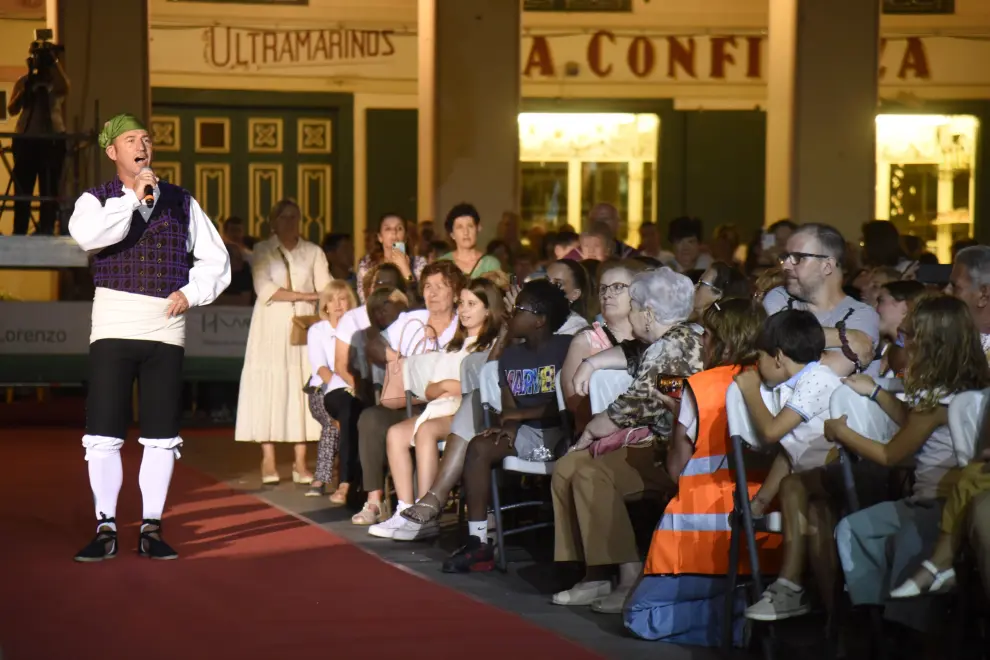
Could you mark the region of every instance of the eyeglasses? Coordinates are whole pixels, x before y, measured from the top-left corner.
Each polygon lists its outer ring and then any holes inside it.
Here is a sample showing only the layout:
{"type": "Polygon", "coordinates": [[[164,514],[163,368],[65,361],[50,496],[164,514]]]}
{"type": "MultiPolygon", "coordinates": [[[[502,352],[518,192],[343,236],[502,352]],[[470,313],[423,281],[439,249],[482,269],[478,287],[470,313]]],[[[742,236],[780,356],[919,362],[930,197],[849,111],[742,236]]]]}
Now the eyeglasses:
{"type": "Polygon", "coordinates": [[[799,265],[802,260],[811,258],[822,259],[828,259],[833,258],[827,255],[799,252],[784,252],[779,255],[778,260],[782,265],[787,264],[794,266],[799,265]]]}
{"type": "Polygon", "coordinates": [[[702,286],[707,287],[712,291],[713,295],[720,298],[723,294],[722,290],[718,287],[711,283],[702,279],[698,281],[695,285],[695,289],[696,291],[700,290],[702,286]]]}
{"type": "Polygon", "coordinates": [[[536,310],[522,305],[514,305],[513,310],[516,312],[527,312],[531,314],[538,315],[542,313],[542,312],[536,310]]]}
{"type": "Polygon", "coordinates": [[[620,293],[629,288],[629,284],[623,283],[614,283],[610,285],[603,285],[599,287],[599,298],[605,298],[609,296],[618,296],[620,293]]]}

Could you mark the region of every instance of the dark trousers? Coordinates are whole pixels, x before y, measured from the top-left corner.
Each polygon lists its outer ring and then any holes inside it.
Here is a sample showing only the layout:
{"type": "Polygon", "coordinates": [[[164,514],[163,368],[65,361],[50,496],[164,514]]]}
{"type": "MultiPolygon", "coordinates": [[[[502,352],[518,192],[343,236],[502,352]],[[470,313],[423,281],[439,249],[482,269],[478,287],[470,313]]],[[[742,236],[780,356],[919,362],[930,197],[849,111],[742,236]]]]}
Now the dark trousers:
{"type": "Polygon", "coordinates": [[[178,437],[180,429],[184,348],[159,342],[138,340],[102,339],[91,344],[86,418],[86,434],[117,438],[125,438],[131,419],[132,386],[136,377],[139,385],[139,413],[141,437],[151,439],[165,439],[178,437]]]}
{"type": "MultiPolygon", "coordinates": [[[[14,161],[13,174],[15,195],[33,195],[37,181],[40,196],[58,196],[60,192],[60,184],[65,158],[65,142],[57,140],[37,140],[13,139],[12,149],[14,161]]],[[[41,202],[38,225],[35,233],[53,235],[59,209],[58,202],[54,201],[41,202]]],[[[14,219],[13,234],[22,236],[28,232],[31,215],[31,200],[14,202],[14,219]]]]}
{"type": "Polygon", "coordinates": [[[331,417],[339,422],[340,426],[339,452],[340,458],[340,483],[351,483],[357,480],[361,469],[358,446],[358,420],[364,407],[363,403],[343,389],[329,391],[324,397],[324,406],[331,417]]]}
{"type": "Polygon", "coordinates": [[[364,410],[360,417],[358,425],[359,431],[359,447],[364,491],[369,492],[384,489],[385,477],[387,466],[387,433],[390,427],[406,419],[406,409],[392,409],[379,405],[364,410]]]}

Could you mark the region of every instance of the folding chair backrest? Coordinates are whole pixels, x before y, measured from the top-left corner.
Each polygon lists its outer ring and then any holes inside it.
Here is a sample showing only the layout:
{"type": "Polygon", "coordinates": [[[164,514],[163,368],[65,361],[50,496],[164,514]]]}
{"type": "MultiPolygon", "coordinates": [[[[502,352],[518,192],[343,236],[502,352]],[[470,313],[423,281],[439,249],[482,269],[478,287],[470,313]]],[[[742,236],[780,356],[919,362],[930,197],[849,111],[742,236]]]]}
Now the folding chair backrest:
{"type": "Polygon", "coordinates": [[[904,391],[904,386],[901,378],[893,377],[884,378],[884,377],[874,379],[876,383],[889,392],[894,393],[899,393],[904,391]]]}
{"type": "Polygon", "coordinates": [[[836,418],[846,415],[848,427],[862,436],[883,444],[887,444],[899,428],[882,409],[877,403],[859,394],[846,385],[842,385],[832,393],[830,400],[830,418],[836,418]]]}
{"type": "Polygon", "coordinates": [[[488,350],[483,352],[472,353],[465,357],[461,364],[460,371],[460,378],[462,394],[467,394],[476,390],[480,387],[481,371],[488,359],[489,354],[488,350]]]}
{"type": "Polygon", "coordinates": [[[634,379],[628,372],[621,370],[598,370],[593,373],[590,383],[590,401],[592,414],[597,414],[603,411],[630,387],[634,379]]]}
{"type": "Polygon", "coordinates": [[[498,361],[484,363],[486,364],[481,369],[479,390],[481,394],[481,403],[485,408],[501,412],[501,391],[499,386],[498,367],[498,361]]]}
{"type": "Polygon", "coordinates": [[[567,410],[563,391],[561,387],[561,376],[560,371],[557,371],[555,378],[555,388],[558,407],[559,411],[564,412],[567,410]]]}
{"type": "MultiPolygon", "coordinates": [[[[733,382],[729,386],[726,395],[726,409],[730,436],[738,436],[748,445],[753,448],[763,448],[764,444],[755,431],[749,413],[737,384],[733,382]]],[[[771,414],[776,415],[779,411],[774,401],[773,391],[761,386],[761,392],[764,402],[771,414]]]]}
{"type": "Polygon", "coordinates": [[[990,397],[990,388],[985,390],[969,391],[957,394],[950,403],[948,408],[949,426],[956,459],[960,466],[966,466],[976,454],[980,428],[987,402],[990,397]]]}
{"type": "Polygon", "coordinates": [[[349,368],[352,373],[360,375],[360,377],[366,380],[371,377],[370,366],[366,354],[366,348],[367,338],[365,330],[359,330],[352,335],[349,356],[349,368]]]}
{"type": "Polygon", "coordinates": [[[425,400],[425,390],[438,363],[446,354],[438,352],[407,356],[402,362],[403,382],[406,390],[416,398],[425,400]]]}

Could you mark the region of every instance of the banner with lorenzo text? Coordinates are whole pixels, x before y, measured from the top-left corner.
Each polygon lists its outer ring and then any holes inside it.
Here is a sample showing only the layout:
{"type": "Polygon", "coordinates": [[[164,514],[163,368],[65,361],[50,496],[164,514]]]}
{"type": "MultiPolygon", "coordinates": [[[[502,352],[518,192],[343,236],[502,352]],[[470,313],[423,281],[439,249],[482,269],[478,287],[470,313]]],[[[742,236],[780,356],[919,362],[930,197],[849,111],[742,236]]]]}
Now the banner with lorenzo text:
{"type": "MultiPolygon", "coordinates": [[[[89,345],[91,302],[0,302],[0,355],[62,355],[87,354],[89,345]]],[[[252,307],[207,306],[194,308],[187,313],[185,350],[188,357],[244,358],[252,307]]]]}

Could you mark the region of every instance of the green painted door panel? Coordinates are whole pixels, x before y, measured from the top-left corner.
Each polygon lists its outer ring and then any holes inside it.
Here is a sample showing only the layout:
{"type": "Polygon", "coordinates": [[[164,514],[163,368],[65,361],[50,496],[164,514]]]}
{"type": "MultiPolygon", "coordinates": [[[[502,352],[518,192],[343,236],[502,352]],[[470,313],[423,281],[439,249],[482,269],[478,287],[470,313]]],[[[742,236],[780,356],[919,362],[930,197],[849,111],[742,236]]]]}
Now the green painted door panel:
{"type": "Polygon", "coordinates": [[[367,136],[367,227],[377,228],[377,219],[386,213],[398,213],[408,220],[417,221],[418,126],[416,109],[369,109],[366,116],[367,136]]]}
{"type": "Polygon", "coordinates": [[[318,243],[328,231],[352,232],[353,225],[353,100],[351,95],[164,89],[153,89],[152,135],[156,145],[155,166],[160,175],[190,190],[216,223],[234,215],[246,220],[251,236],[262,237],[268,235],[267,216],[273,204],[281,198],[293,198],[303,210],[303,236],[318,243]]]}

